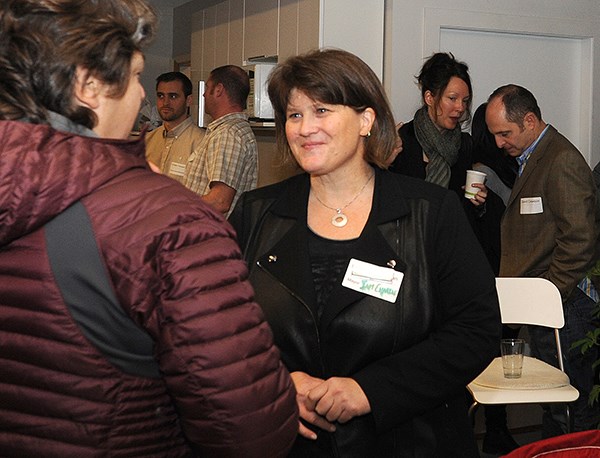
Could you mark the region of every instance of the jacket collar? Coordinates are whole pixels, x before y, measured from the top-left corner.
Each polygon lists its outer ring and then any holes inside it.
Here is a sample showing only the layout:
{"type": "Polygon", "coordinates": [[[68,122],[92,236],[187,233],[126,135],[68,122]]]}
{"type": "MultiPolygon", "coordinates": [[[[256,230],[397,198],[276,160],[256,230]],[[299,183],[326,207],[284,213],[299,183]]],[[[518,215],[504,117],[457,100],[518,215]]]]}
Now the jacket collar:
{"type": "Polygon", "coordinates": [[[66,117],[58,113],[48,110],[47,114],[48,120],[50,124],[54,129],[65,132],[83,136],[88,137],[97,137],[97,134],[92,130],[80,124],[75,123],[66,117]]]}
{"type": "MultiPolygon", "coordinates": [[[[372,221],[376,224],[382,224],[395,220],[409,212],[409,208],[404,197],[398,187],[394,183],[398,180],[402,180],[402,176],[375,167],[375,187],[371,217],[372,221]]],[[[304,173],[289,179],[292,183],[287,187],[272,207],[272,212],[279,216],[294,219],[305,222],[307,214],[307,206],[310,189],[310,178],[308,174],[304,173]]]]}
{"type": "Polygon", "coordinates": [[[507,207],[516,199],[524,185],[529,179],[534,172],[538,165],[547,155],[548,148],[552,143],[558,131],[553,126],[548,125],[547,131],[537,145],[534,153],[529,158],[521,176],[519,176],[515,182],[511,194],[507,203],[507,207]]]}
{"type": "MultiPolygon", "coordinates": [[[[99,138],[95,136],[83,136],[57,129],[45,124],[32,124],[24,122],[0,120],[0,136],[4,141],[0,146],[0,182],[3,188],[0,198],[0,247],[39,228],[68,207],[118,175],[134,168],[145,168],[145,145],[142,137],[133,141],[99,138]]],[[[65,129],[72,129],[68,122],[61,122],[57,119],[59,124],[65,129]]]]}
{"type": "Polygon", "coordinates": [[[221,125],[228,122],[233,122],[239,120],[248,121],[248,114],[241,112],[234,112],[222,116],[212,121],[207,127],[207,131],[213,131],[221,125]]]}
{"type": "MultiPolygon", "coordinates": [[[[302,174],[289,179],[291,181],[271,208],[273,214],[290,220],[290,228],[268,253],[263,253],[259,258],[259,263],[310,308],[314,310],[315,299],[312,278],[306,269],[310,269],[310,261],[308,255],[308,229],[306,225],[307,206],[310,182],[308,174],[302,174]]],[[[409,207],[396,182],[404,178],[400,175],[375,168],[375,192],[371,214],[355,249],[354,258],[385,268],[392,260],[397,271],[404,271],[406,267],[392,247],[393,241],[384,235],[394,231],[388,223],[392,222],[409,213],[409,207]]],[[[334,305],[326,308],[319,325],[323,329],[347,306],[364,298],[364,294],[344,287],[338,281],[332,293],[336,298],[334,305]]]]}

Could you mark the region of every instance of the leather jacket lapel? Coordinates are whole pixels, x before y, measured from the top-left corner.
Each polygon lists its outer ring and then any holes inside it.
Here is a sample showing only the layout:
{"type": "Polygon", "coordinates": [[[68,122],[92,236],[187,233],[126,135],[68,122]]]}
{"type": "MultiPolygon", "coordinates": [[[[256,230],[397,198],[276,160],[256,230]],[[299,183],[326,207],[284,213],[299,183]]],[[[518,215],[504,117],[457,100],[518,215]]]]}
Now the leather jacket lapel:
{"type": "MultiPolygon", "coordinates": [[[[308,249],[308,228],[304,225],[306,221],[306,204],[310,187],[308,176],[298,177],[302,182],[296,194],[284,193],[272,210],[278,217],[289,218],[290,229],[275,242],[273,248],[264,253],[258,253],[257,263],[314,312],[316,308],[316,300],[308,249]]],[[[356,247],[354,258],[379,266],[386,267],[390,261],[395,261],[395,270],[404,271],[405,265],[398,257],[393,248],[397,236],[396,221],[409,212],[402,195],[395,193],[395,187],[388,182],[394,178],[376,168],[376,194],[371,216],[356,247]]],[[[341,286],[343,275],[337,282],[331,294],[331,303],[325,307],[319,327],[323,329],[346,307],[369,296],[341,286]]]]}
{"type": "Polygon", "coordinates": [[[275,244],[273,248],[258,258],[257,264],[271,275],[312,310],[314,310],[316,301],[314,287],[312,280],[310,261],[308,253],[308,239],[306,233],[307,229],[299,224],[294,224],[288,232],[275,244]]]}
{"type": "MultiPolygon", "coordinates": [[[[375,265],[383,267],[389,267],[394,264],[396,270],[403,271],[405,266],[403,262],[398,257],[381,233],[378,227],[373,223],[368,223],[356,247],[356,251],[353,257],[362,261],[375,265]]],[[[329,304],[325,307],[319,326],[321,330],[325,330],[332,320],[343,310],[350,305],[362,300],[368,296],[364,293],[352,290],[341,285],[345,271],[337,282],[331,294],[329,304]]]]}

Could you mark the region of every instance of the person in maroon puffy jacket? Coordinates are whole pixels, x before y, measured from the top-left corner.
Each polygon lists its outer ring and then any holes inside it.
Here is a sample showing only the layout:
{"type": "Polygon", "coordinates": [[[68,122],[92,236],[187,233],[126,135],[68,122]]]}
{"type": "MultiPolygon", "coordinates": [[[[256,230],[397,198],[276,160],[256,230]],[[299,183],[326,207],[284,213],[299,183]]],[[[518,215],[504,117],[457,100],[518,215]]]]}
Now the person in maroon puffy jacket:
{"type": "Polygon", "coordinates": [[[152,172],[145,161],[144,139],[127,140],[145,94],[139,80],[144,64],[141,48],[154,35],[156,16],[144,0],[3,0],[0,4],[0,453],[1,457],[26,456],[220,456],[243,457],[285,456],[296,438],[298,425],[295,391],[254,295],[231,225],[178,182],[152,172]]]}

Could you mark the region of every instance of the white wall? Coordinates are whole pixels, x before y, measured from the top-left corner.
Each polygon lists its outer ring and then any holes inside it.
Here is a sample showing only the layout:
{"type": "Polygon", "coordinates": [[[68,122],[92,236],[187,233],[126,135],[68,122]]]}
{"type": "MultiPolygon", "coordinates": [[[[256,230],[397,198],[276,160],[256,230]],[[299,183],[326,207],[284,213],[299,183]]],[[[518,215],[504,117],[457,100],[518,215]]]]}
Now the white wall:
{"type": "Polygon", "coordinates": [[[479,61],[469,62],[474,87],[474,106],[485,100],[495,86],[512,82],[523,84],[536,95],[544,118],[563,132],[579,147],[589,163],[593,165],[600,160],[600,129],[597,124],[600,113],[600,48],[594,45],[594,39],[600,39],[600,3],[596,0],[504,0],[500,1],[460,0],[447,1],[441,0],[386,0],[386,36],[384,80],[397,120],[410,120],[421,103],[420,94],[414,79],[426,57],[438,50],[448,51],[446,45],[460,43],[464,54],[475,60],[477,52],[486,55],[490,62],[497,64],[482,68],[478,68],[479,61]],[[487,39],[494,33],[510,32],[501,38],[506,38],[506,46],[513,48],[501,55],[487,49],[489,43],[476,37],[477,32],[487,39]],[[552,72],[555,62],[579,66],[566,75],[564,71],[552,72]],[[532,43],[537,40],[543,45],[537,54],[534,46],[526,48],[517,41],[529,37],[532,43]],[[549,54],[543,66],[531,59],[529,55],[549,54]],[[456,38],[463,32],[471,35],[472,40],[456,38]],[[569,102],[570,107],[555,101],[556,97],[569,102]],[[516,79],[527,72],[526,84],[516,79]],[[548,50],[555,39],[557,50],[548,50]]]}
{"type": "Polygon", "coordinates": [[[384,39],[384,0],[321,0],[320,4],[321,16],[321,22],[320,27],[321,33],[319,46],[340,48],[354,53],[367,63],[378,76],[383,80],[384,51],[383,47],[384,39]]]}
{"type": "Polygon", "coordinates": [[[155,8],[159,18],[159,22],[156,37],[149,47],[144,50],[145,60],[145,69],[141,79],[148,100],[154,105],[156,98],[155,90],[156,82],[156,77],[165,72],[173,71],[173,7],[162,7],[155,2],[155,8]]]}
{"type": "MultiPolygon", "coordinates": [[[[536,95],[545,120],[554,125],[578,147],[592,166],[600,160],[600,47],[594,45],[600,38],[600,0],[413,0],[365,0],[363,7],[379,8],[385,2],[385,46],[383,56],[383,79],[397,120],[410,120],[422,101],[414,79],[426,57],[434,51],[459,49],[455,54],[469,63],[474,87],[474,108],[483,101],[496,86],[510,82],[524,85],[536,95]],[[507,44],[502,53],[487,52],[490,45],[502,47],[502,39],[507,44]],[[562,64],[561,72],[552,72],[556,62],[562,64]],[[518,45],[529,36],[532,46],[518,45]],[[499,41],[494,42],[492,34],[496,34],[499,41]]],[[[158,74],[173,69],[173,9],[159,7],[161,21],[158,37],[146,54],[146,70],[143,80],[150,99],[154,99],[154,79],[158,74]]],[[[322,44],[337,46],[339,38],[355,31],[357,37],[365,33],[381,34],[380,22],[373,24],[366,21],[343,25],[348,18],[354,16],[356,5],[349,9],[343,0],[322,0],[325,21],[341,24],[338,33],[329,34],[322,44]]],[[[381,58],[374,51],[370,62],[378,74],[381,58]]],[[[184,18],[178,16],[176,30],[189,28],[187,24],[180,23],[184,18]]],[[[216,0],[193,0],[189,7],[212,2],[216,0]]]]}

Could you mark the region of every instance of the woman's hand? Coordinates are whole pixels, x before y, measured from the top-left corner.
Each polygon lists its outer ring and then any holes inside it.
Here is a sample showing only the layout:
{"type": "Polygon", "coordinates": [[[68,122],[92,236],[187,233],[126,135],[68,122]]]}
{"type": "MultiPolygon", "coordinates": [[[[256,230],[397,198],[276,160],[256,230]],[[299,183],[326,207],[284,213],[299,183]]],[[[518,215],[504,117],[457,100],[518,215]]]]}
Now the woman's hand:
{"type": "MultiPolygon", "coordinates": [[[[300,418],[310,424],[318,427],[324,430],[331,432],[335,432],[335,426],[312,409],[308,409],[307,406],[313,404],[307,400],[307,396],[311,389],[315,388],[325,382],[323,379],[313,377],[303,372],[297,371],[290,374],[297,392],[296,400],[299,408],[300,418]]],[[[299,422],[299,434],[307,439],[316,440],[317,436],[315,432],[308,428],[301,422],[299,422]]]]}
{"type": "Polygon", "coordinates": [[[474,205],[478,207],[484,204],[485,204],[487,197],[487,192],[488,194],[487,187],[482,183],[474,183],[470,186],[480,189],[472,199],[470,199],[473,204],[474,205]]]}
{"type": "Polygon", "coordinates": [[[359,384],[354,380],[350,378],[333,377],[312,388],[308,393],[305,403],[305,407],[310,411],[314,411],[321,416],[326,418],[330,422],[336,422],[344,423],[357,416],[365,415],[371,411],[370,405],[368,399],[359,384]]]}

